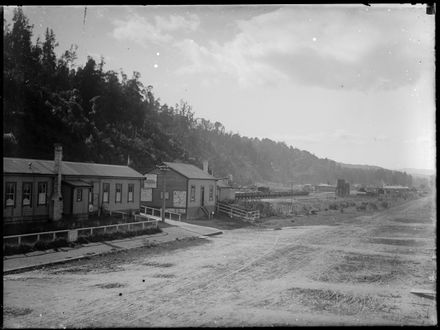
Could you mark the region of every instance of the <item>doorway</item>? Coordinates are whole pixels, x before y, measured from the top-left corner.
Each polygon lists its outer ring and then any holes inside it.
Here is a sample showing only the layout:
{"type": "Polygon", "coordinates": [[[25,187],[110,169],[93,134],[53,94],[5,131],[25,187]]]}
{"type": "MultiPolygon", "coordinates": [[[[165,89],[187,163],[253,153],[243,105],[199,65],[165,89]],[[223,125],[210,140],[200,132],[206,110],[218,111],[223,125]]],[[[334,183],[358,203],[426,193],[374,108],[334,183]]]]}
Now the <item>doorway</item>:
{"type": "Polygon", "coordinates": [[[204,206],[204,202],[205,188],[204,186],[201,186],[201,200],[200,198],[201,202],[201,206],[204,206]]]}

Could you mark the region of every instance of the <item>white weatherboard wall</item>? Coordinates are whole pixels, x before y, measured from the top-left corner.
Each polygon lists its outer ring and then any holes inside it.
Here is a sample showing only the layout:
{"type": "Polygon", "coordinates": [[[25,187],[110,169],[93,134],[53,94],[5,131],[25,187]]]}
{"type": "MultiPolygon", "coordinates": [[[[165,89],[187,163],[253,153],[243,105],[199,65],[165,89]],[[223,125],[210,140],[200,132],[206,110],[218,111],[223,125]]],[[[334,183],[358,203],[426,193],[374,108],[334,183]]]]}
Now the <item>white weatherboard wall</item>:
{"type": "Polygon", "coordinates": [[[209,212],[213,212],[215,210],[216,198],[216,180],[196,179],[188,179],[188,187],[187,198],[188,202],[187,213],[187,219],[198,218],[206,216],[200,208],[201,206],[201,187],[203,186],[205,187],[204,194],[204,205],[209,212]],[[195,200],[191,202],[191,186],[195,185],[195,200]],[[213,196],[212,200],[209,200],[209,188],[211,185],[213,188],[213,196]]]}

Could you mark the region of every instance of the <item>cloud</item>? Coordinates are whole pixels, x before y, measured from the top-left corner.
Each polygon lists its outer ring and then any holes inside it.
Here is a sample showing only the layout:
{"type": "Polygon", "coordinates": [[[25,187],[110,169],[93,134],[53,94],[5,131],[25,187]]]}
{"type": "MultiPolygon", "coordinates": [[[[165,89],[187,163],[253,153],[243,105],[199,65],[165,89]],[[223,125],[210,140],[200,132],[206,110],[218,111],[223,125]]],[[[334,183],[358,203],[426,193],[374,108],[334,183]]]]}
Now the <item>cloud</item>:
{"type": "Polygon", "coordinates": [[[212,41],[208,47],[200,45],[191,39],[186,39],[182,41],[175,43],[175,47],[182,52],[189,63],[176,71],[177,74],[212,74],[214,75],[223,74],[234,77],[240,85],[245,87],[252,85],[274,84],[280,81],[285,81],[286,77],[266,63],[249,59],[235,47],[224,47],[212,41]]]}
{"type": "Polygon", "coordinates": [[[119,40],[130,40],[146,47],[146,43],[150,42],[158,44],[165,43],[169,43],[175,40],[173,36],[170,32],[182,32],[195,31],[199,26],[200,22],[197,15],[189,15],[186,17],[175,15],[170,15],[167,17],[155,15],[153,19],[148,19],[132,13],[129,19],[123,20],[116,20],[112,23],[116,26],[113,32],[113,37],[119,40]]]}
{"type": "Polygon", "coordinates": [[[416,17],[417,11],[407,8],[397,10],[391,15],[384,7],[366,12],[360,7],[329,7],[287,6],[274,11],[236,22],[239,32],[229,41],[222,43],[210,42],[204,45],[188,40],[183,40],[175,45],[189,62],[178,70],[178,74],[222,73],[230,75],[242,86],[261,84],[274,84],[289,81],[334,89],[342,88],[362,90],[371,89],[392,89],[415,82],[421,75],[422,70],[431,70],[434,57],[433,41],[434,33],[433,21],[424,22],[416,17]]]}
{"type": "Polygon", "coordinates": [[[166,31],[175,31],[183,29],[189,31],[196,31],[200,24],[200,21],[197,15],[192,14],[188,16],[188,18],[182,17],[184,16],[170,15],[168,18],[160,16],[155,16],[156,25],[158,29],[166,31]]]}

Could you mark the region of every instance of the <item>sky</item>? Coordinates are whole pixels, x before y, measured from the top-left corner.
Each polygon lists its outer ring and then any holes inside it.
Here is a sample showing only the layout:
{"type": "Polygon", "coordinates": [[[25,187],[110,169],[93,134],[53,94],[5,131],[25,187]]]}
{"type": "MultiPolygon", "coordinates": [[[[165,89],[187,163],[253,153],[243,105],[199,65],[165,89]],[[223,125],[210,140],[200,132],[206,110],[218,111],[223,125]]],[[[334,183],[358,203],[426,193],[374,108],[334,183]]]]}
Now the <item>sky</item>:
{"type": "MultiPolygon", "coordinates": [[[[182,100],[190,104],[196,117],[222,122],[227,131],[250,137],[268,138],[312,153],[319,157],[346,163],[375,165],[391,169],[414,168],[434,170],[436,161],[435,126],[435,15],[426,15],[426,6],[405,4],[337,5],[315,5],[311,5],[143,6],[24,6],[23,10],[34,28],[34,37],[43,40],[46,28],[52,28],[59,44],[56,50],[59,54],[77,44],[77,65],[84,65],[88,56],[105,61],[104,70],[123,71],[130,76],[135,71],[141,73],[141,80],[145,86],[152,85],[154,94],[163,103],[173,106],[182,100]]],[[[14,7],[4,7],[5,22],[11,22],[14,7]]]]}

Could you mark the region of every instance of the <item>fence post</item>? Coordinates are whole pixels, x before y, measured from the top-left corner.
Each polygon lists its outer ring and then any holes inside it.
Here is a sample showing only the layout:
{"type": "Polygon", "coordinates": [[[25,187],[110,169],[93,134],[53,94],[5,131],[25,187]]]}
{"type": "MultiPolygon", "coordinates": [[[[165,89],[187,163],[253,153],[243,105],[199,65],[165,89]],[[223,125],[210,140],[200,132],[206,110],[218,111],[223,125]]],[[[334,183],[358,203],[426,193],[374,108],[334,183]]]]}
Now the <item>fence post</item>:
{"type": "Polygon", "coordinates": [[[55,241],[56,237],[56,233],[54,231],[53,236],[53,241],[55,241]]]}
{"type": "Polygon", "coordinates": [[[18,236],[18,245],[21,245],[21,236],[18,236]]]}

